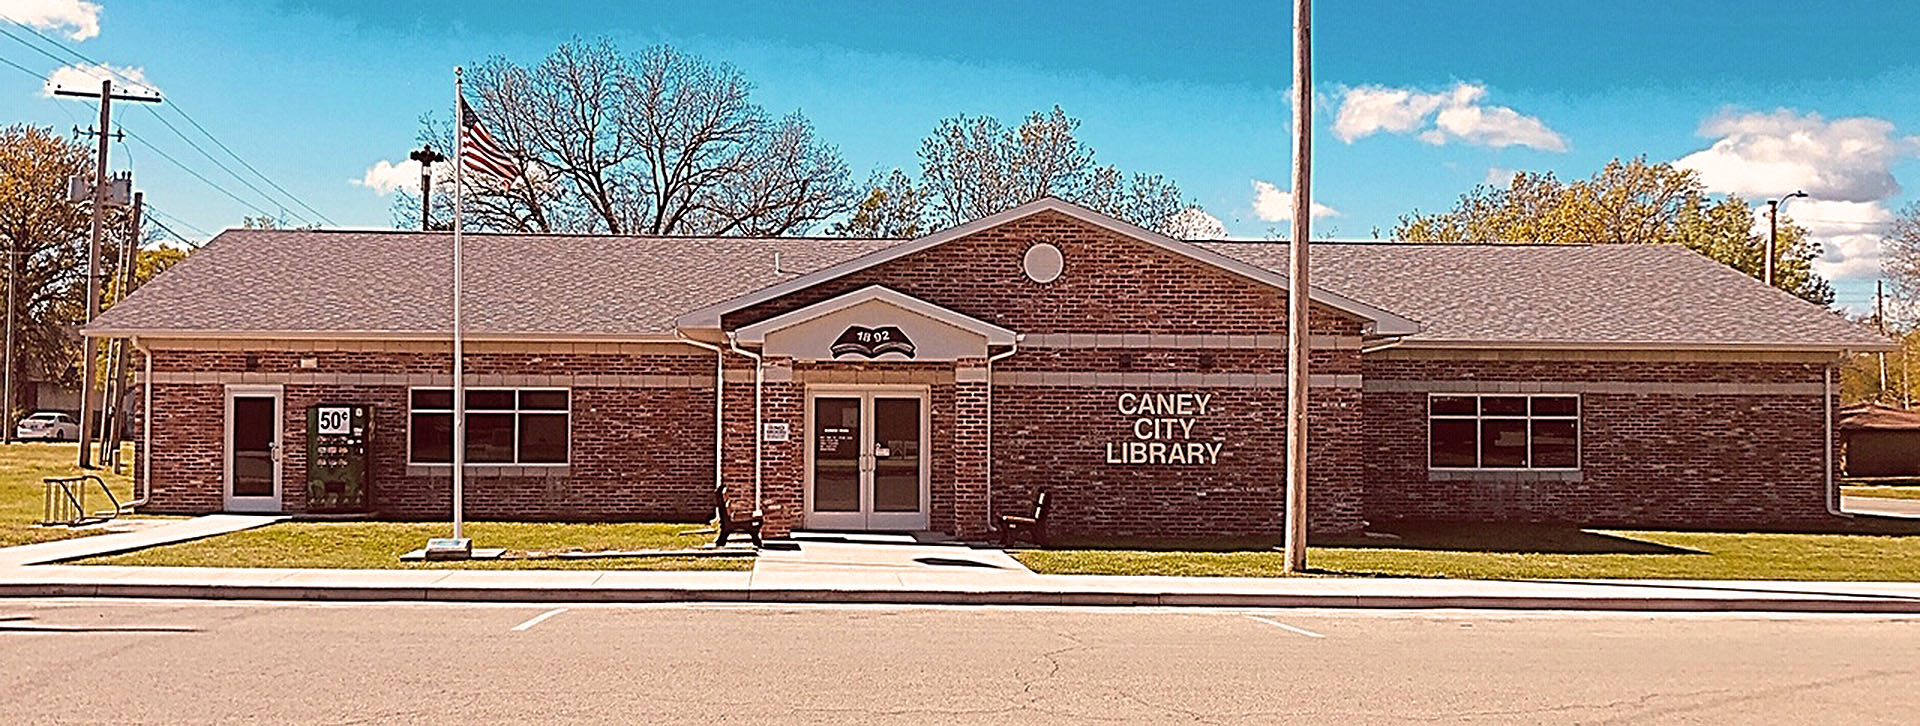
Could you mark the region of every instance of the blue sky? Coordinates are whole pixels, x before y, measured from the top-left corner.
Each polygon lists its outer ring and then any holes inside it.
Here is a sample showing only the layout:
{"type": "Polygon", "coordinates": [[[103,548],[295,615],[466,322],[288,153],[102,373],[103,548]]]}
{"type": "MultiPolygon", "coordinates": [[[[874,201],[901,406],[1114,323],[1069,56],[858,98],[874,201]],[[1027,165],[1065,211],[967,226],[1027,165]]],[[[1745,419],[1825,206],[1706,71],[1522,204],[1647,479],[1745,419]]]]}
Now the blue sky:
{"type": "MultiPolygon", "coordinates": [[[[802,110],[841,151],[856,175],[914,163],[918,141],[940,118],[961,113],[1014,117],[1058,103],[1083,121],[1082,133],[1106,163],[1168,174],[1235,235],[1261,236],[1286,224],[1274,212],[1287,178],[1290,15],[1287,2],[1083,3],[624,2],[620,3],[0,0],[0,14],[23,21],[89,58],[140,72],[177,105],[280,185],[342,226],[389,226],[390,198],[361,183],[374,164],[405,157],[423,111],[446,111],[453,66],[498,53],[528,63],[571,36],[607,36],[632,49],[659,41],[740,67],[757,85],[756,99],[772,111],[802,110]]],[[[1873,241],[1890,213],[1920,196],[1920,55],[1910,47],[1920,10],[1905,3],[1668,2],[1323,2],[1316,16],[1316,200],[1334,212],[1315,221],[1320,234],[1364,238],[1412,209],[1437,210],[1501,169],[1585,176],[1613,157],[1642,154],[1695,167],[1718,189],[1760,199],[1803,188],[1814,196],[1791,204],[1830,248],[1822,266],[1851,306],[1869,299],[1877,262],[1873,241]]],[[[296,206],[266,202],[173,135],[147,110],[122,105],[115,120],[159,150],[129,142],[115,147],[115,168],[134,168],[151,201],[188,236],[229,226],[254,211],[161,157],[161,151],[257,206],[312,217],[296,206]]],[[[44,97],[36,75],[0,67],[0,117],[67,128],[93,118],[92,104],[44,97]]],[[[44,74],[62,64],[2,37],[0,57],[44,74]]]]}

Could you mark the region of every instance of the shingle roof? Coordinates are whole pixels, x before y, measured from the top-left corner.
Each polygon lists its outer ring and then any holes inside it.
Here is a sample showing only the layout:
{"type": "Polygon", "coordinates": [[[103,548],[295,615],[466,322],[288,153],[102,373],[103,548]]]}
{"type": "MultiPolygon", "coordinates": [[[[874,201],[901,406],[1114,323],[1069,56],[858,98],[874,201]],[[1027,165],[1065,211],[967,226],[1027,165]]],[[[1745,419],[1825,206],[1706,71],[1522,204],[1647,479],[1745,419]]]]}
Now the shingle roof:
{"type": "MultiPolygon", "coordinates": [[[[451,240],[447,233],[228,230],[97,318],[90,331],[359,333],[442,335],[449,328],[451,240]]],[[[549,333],[583,336],[671,334],[673,317],[690,309],[738,295],[893,244],[894,240],[853,240],[472,234],[463,236],[464,326],[471,334],[549,333]],[[785,274],[775,272],[775,253],[785,274]]]]}
{"type": "MultiPolygon", "coordinates": [[[[1310,283],[1413,318],[1423,324],[1422,332],[1408,339],[1426,342],[1550,345],[1558,343],[1675,346],[1793,346],[1811,348],[1870,348],[1888,345],[1887,339],[1830,311],[1763,284],[1723,264],[1676,245],[1417,244],[1385,242],[1314,244],[1310,283]]],[[[1284,269],[1289,248],[1285,243],[1201,243],[1211,249],[1256,265],[1284,269]]]]}
{"type": "MultiPolygon", "coordinates": [[[[1865,328],[1680,247],[1644,245],[1443,245],[1331,243],[1314,245],[1313,285],[1414,319],[1424,327],[1412,340],[1442,343],[1522,344],[1787,345],[1808,348],[1868,348],[1887,342],[1865,328]]],[[[448,329],[450,239],[446,233],[265,230],[229,230],[98,318],[89,330],[95,334],[381,334],[435,336],[448,329]]],[[[474,336],[534,333],[585,337],[671,334],[674,317],[896,244],[898,240],[469,234],[465,239],[466,327],[474,336]]],[[[1285,272],[1285,243],[1205,242],[1202,246],[1254,265],[1285,272]]]]}

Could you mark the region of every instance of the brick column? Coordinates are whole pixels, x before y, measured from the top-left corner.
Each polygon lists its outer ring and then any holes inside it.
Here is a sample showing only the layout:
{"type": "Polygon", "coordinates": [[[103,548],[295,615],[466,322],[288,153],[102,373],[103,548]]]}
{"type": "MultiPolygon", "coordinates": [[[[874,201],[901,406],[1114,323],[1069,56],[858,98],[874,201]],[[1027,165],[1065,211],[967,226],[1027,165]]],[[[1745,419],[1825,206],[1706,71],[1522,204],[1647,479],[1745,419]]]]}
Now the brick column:
{"type": "Polygon", "coordinates": [[[787,423],[788,437],[784,442],[762,442],[762,502],[767,514],[765,533],[769,536],[782,536],[802,525],[804,517],[805,411],[805,386],[793,379],[793,362],[788,359],[768,359],[762,394],[762,423],[787,423]]]}
{"type": "Polygon", "coordinates": [[[953,460],[953,517],[949,531],[963,539],[988,539],[992,533],[987,519],[988,470],[987,461],[988,411],[987,407],[988,387],[985,363],[983,359],[964,359],[956,364],[954,393],[953,460]]]}

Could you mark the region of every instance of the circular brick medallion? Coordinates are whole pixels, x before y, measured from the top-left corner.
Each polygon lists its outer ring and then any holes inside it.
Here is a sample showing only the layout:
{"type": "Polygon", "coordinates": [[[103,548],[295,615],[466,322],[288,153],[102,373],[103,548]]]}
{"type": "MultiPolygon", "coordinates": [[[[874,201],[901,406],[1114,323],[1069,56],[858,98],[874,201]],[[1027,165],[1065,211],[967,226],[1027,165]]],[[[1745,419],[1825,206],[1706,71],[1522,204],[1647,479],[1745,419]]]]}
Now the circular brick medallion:
{"type": "Polygon", "coordinates": [[[1059,248],[1050,243],[1036,243],[1026,251],[1023,260],[1023,270],[1030,279],[1038,283],[1049,283],[1057,279],[1062,273],[1064,266],[1063,254],[1059,248]]]}

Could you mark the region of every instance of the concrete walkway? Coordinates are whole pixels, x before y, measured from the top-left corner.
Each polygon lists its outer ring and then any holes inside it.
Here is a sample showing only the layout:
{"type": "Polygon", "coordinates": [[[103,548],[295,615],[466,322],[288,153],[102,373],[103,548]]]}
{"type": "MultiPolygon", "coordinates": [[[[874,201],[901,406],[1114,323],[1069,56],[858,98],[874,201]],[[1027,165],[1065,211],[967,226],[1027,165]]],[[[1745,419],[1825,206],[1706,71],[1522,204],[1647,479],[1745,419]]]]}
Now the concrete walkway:
{"type": "MultiPolygon", "coordinates": [[[[8,549],[0,566],[0,597],[143,597],[237,599],[494,601],[517,602],[647,602],[684,601],[1278,607],[1460,608],[1674,611],[1920,612],[1920,583],[1864,583],[1623,580],[1492,581],[1397,578],[1214,578],[1039,575],[997,550],[905,540],[888,542],[812,538],[770,543],[752,571],[514,571],[415,569],[376,570],[189,568],[20,564],[110,551],[133,545],[131,538],[110,543],[105,536],[33,546],[39,554],[24,558],[8,549]]],[[[262,525],[264,518],[205,518],[176,524],[171,531],[127,533],[154,539],[262,525]]]]}
{"type": "Polygon", "coordinates": [[[1888,517],[1920,519],[1920,500],[1879,497],[1842,496],[1842,510],[1851,513],[1888,517]]]}
{"type": "Polygon", "coordinates": [[[255,515],[215,514],[186,520],[172,521],[101,535],[94,535],[6,548],[0,548],[0,573],[4,573],[8,568],[52,562],[59,562],[124,552],[204,538],[263,526],[287,519],[281,515],[255,515]]]}

